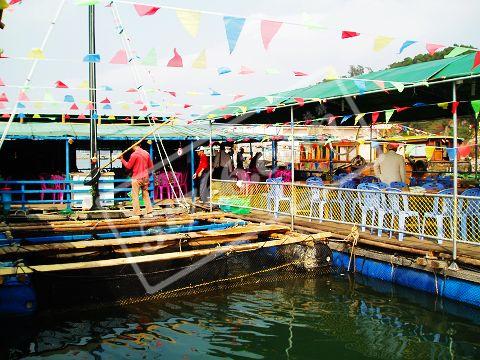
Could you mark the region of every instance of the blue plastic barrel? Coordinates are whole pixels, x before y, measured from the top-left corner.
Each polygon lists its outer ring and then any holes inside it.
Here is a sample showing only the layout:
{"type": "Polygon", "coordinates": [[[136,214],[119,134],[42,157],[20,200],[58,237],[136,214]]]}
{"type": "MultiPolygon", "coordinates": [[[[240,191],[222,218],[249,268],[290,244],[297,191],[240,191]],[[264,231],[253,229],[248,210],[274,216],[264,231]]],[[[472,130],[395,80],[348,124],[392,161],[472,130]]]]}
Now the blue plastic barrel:
{"type": "Polygon", "coordinates": [[[11,207],[12,197],[10,192],[11,190],[11,188],[5,187],[0,189],[2,201],[3,209],[4,213],[8,213],[10,211],[11,207]]]}

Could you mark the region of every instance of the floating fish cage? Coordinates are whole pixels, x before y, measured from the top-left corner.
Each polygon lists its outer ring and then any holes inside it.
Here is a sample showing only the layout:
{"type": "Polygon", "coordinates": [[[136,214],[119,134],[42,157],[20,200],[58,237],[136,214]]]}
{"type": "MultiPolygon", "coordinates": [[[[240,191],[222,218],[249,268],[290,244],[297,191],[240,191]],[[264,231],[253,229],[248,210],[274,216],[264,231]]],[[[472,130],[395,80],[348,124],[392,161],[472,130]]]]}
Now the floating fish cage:
{"type": "Polygon", "coordinates": [[[0,313],[10,315],[27,315],[39,310],[92,306],[103,304],[125,304],[144,300],[187,295],[200,292],[218,290],[247,284],[293,276],[326,274],[330,272],[333,259],[331,250],[325,243],[329,233],[305,235],[290,231],[289,227],[282,225],[253,223],[228,217],[223,213],[197,213],[137,220],[121,219],[17,222],[3,226],[3,244],[0,248],[0,313]]]}

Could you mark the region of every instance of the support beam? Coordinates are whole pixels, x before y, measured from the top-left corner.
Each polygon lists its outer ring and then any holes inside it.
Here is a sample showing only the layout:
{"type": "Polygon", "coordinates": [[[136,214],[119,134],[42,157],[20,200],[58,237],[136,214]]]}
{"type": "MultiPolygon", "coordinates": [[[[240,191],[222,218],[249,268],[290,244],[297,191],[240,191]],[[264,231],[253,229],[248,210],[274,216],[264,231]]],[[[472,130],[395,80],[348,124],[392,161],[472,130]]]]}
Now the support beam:
{"type": "MultiPolygon", "coordinates": [[[[457,110],[453,114],[453,144],[454,152],[453,175],[453,206],[452,229],[452,234],[453,248],[452,255],[453,261],[450,267],[451,270],[458,270],[458,265],[456,264],[457,254],[457,247],[458,225],[458,127],[457,110]]],[[[452,100],[453,102],[457,101],[456,86],[455,80],[452,84],[452,100]]]]}
{"type": "MultiPolygon", "coordinates": [[[[150,185],[148,186],[153,186],[153,188],[150,192],[150,198],[153,204],[154,200],[154,189],[155,191],[154,173],[152,172],[150,176],[150,185]]],[[[150,157],[152,160],[153,163],[154,159],[154,155],[153,142],[150,141],[149,144],[149,153],[150,157]]]]}
{"type": "Polygon", "coordinates": [[[190,165],[191,185],[191,195],[192,203],[196,202],[195,201],[195,181],[193,177],[195,172],[195,157],[194,140],[190,141],[190,165]]]}
{"type": "Polygon", "coordinates": [[[70,138],[65,141],[65,178],[66,184],[65,182],[65,187],[66,193],[65,191],[66,199],[66,206],[67,210],[71,210],[71,202],[70,204],[71,196],[70,189],[71,187],[69,182],[70,180],[70,142],[69,144],[70,138]]]}

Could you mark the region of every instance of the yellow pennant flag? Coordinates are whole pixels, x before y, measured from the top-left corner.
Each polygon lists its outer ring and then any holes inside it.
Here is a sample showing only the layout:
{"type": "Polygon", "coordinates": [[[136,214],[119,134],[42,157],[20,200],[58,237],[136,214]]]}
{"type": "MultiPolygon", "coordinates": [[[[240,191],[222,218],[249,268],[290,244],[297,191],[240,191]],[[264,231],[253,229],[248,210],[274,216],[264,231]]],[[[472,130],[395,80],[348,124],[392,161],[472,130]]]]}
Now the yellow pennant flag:
{"type": "Polygon", "coordinates": [[[79,88],[84,89],[89,87],[88,81],[87,80],[83,80],[78,86],[79,88]]]}
{"type": "Polygon", "coordinates": [[[325,80],[333,80],[338,79],[339,76],[334,67],[330,66],[328,68],[327,66],[325,80]]]}
{"type": "Polygon", "coordinates": [[[374,41],[374,45],[373,50],[379,52],[377,51],[381,51],[383,49],[394,40],[394,38],[385,36],[377,36],[374,41]]]}
{"type": "Polygon", "coordinates": [[[449,102],[443,102],[441,103],[437,103],[437,106],[443,109],[447,109],[449,104],[449,102]]]}
{"type": "Polygon", "coordinates": [[[425,149],[425,155],[428,161],[430,161],[432,159],[435,149],[435,147],[433,146],[426,146],[425,149]]]}
{"type": "Polygon", "coordinates": [[[126,103],[125,103],[121,105],[121,108],[125,110],[128,110],[129,109],[129,105],[126,103]]]}
{"type": "Polygon", "coordinates": [[[41,109],[43,108],[43,104],[39,102],[38,102],[34,104],[34,107],[37,109],[41,109]]]}
{"type": "Polygon", "coordinates": [[[107,119],[110,120],[115,120],[115,116],[113,115],[109,115],[107,119]]]}
{"type": "Polygon", "coordinates": [[[29,52],[28,57],[30,59],[37,59],[42,60],[40,59],[45,59],[45,56],[43,52],[40,48],[34,48],[29,52]]]}
{"type": "Polygon", "coordinates": [[[360,113],[356,115],[355,120],[355,125],[358,123],[361,118],[364,118],[362,117],[366,114],[364,113],[360,113]]]}
{"type": "Polygon", "coordinates": [[[177,9],[176,14],[179,20],[185,29],[191,36],[195,38],[197,36],[199,28],[200,23],[201,13],[197,11],[185,10],[178,10],[177,9]]]}
{"type": "Polygon", "coordinates": [[[243,114],[245,114],[247,110],[247,107],[245,106],[239,106],[239,107],[243,114]]]}
{"type": "Polygon", "coordinates": [[[202,50],[198,56],[194,61],[192,65],[193,68],[201,69],[205,69],[207,67],[206,60],[206,53],[205,49],[203,50],[202,50]]]}
{"type": "Polygon", "coordinates": [[[201,94],[198,92],[193,91],[189,91],[187,92],[186,93],[186,94],[192,96],[197,96],[201,94]]]}
{"type": "Polygon", "coordinates": [[[210,119],[215,118],[215,115],[213,114],[208,114],[207,118],[210,119]]]}
{"type": "Polygon", "coordinates": [[[38,119],[36,118],[40,118],[42,117],[38,114],[35,114],[34,113],[33,118],[38,119]]]}
{"type": "Polygon", "coordinates": [[[403,91],[405,87],[403,83],[397,82],[391,82],[391,84],[399,91],[397,92],[401,92],[403,91]]]}

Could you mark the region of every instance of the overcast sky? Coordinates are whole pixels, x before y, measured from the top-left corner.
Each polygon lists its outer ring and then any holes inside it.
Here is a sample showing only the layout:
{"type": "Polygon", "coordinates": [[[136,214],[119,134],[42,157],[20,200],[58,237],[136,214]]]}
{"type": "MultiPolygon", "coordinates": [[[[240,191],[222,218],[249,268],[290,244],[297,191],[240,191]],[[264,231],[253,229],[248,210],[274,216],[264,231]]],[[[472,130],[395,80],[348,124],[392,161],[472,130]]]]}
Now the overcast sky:
{"type": "MultiPolygon", "coordinates": [[[[182,0],[131,0],[144,4],[171,6],[222,13],[248,18],[234,51],[230,56],[222,16],[202,14],[198,36],[194,39],[188,34],[177,19],[175,11],[163,8],[152,16],[139,17],[131,4],[120,1],[117,5],[121,20],[135,52],[142,58],[152,47],[157,50],[159,67],[138,66],[140,81],[145,87],[177,92],[177,98],[162,92],[147,92],[147,99],[165,105],[167,113],[180,112],[185,120],[193,114],[202,114],[224,104],[230,103],[237,94],[253,97],[316,83],[324,78],[328,67],[333,66],[339,75],[346,74],[349,64],[360,64],[378,70],[395,61],[425,52],[425,42],[442,44],[448,46],[455,43],[470,44],[479,48],[478,24],[479,0],[278,0],[204,1],[182,0]],[[284,24],[272,41],[267,52],[263,47],[260,32],[260,19],[304,23],[306,13],[312,21],[328,29],[322,30],[284,24]],[[396,38],[383,50],[377,53],[372,50],[374,38],[380,34],[396,38]],[[184,68],[166,68],[166,64],[173,54],[173,48],[177,48],[183,59],[184,68]],[[206,52],[208,69],[191,69],[192,62],[204,48],[206,52]],[[340,40],[341,30],[350,30],[362,33],[359,37],[340,40]],[[404,40],[419,40],[399,55],[398,51],[404,40]],[[241,65],[256,71],[251,75],[237,75],[241,65]],[[217,68],[223,66],[231,68],[231,74],[217,75],[217,68]],[[276,68],[281,72],[276,75],[264,74],[266,68],[276,68]],[[293,77],[293,70],[310,74],[304,77],[293,77]],[[211,96],[212,89],[222,95],[211,96]],[[184,110],[184,104],[192,104],[190,108],[184,110]],[[192,95],[187,92],[196,92],[202,95],[192,95]]],[[[73,87],[79,86],[88,77],[88,65],[81,60],[88,51],[87,7],[76,6],[76,0],[67,0],[45,48],[46,61],[40,62],[32,78],[32,88],[26,93],[30,100],[44,100],[45,90],[34,87],[53,86],[58,79],[73,87]]],[[[14,6],[4,14],[5,30],[0,31],[0,48],[4,48],[4,54],[14,59],[0,59],[0,78],[8,85],[23,85],[32,61],[15,58],[26,57],[30,50],[40,46],[60,0],[23,0],[22,4],[14,6]]],[[[111,9],[104,7],[105,0],[97,8],[97,52],[103,60],[98,66],[98,86],[110,85],[115,91],[99,91],[98,100],[109,98],[112,102],[113,111],[98,110],[106,114],[131,114],[140,115],[139,94],[125,92],[128,88],[137,87],[130,66],[108,64],[111,57],[123,46],[115,28],[111,9]],[[121,101],[130,103],[128,111],[120,106],[121,101]]],[[[89,99],[86,90],[48,89],[56,100],[63,100],[65,94],[73,95],[82,112],[88,112],[81,100],[89,99]]],[[[67,110],[71,104],[61,104],[57,109],[46,103],[42,108],[35,108],[32,103],[27,103],[26,113],[67,112],[75,114],[80,112],[67,110]]],[[[19,88],[0,87],[0,93],[6,92],[10,101],[2,112],[8,112],[17,96],[19,88]]]]}

